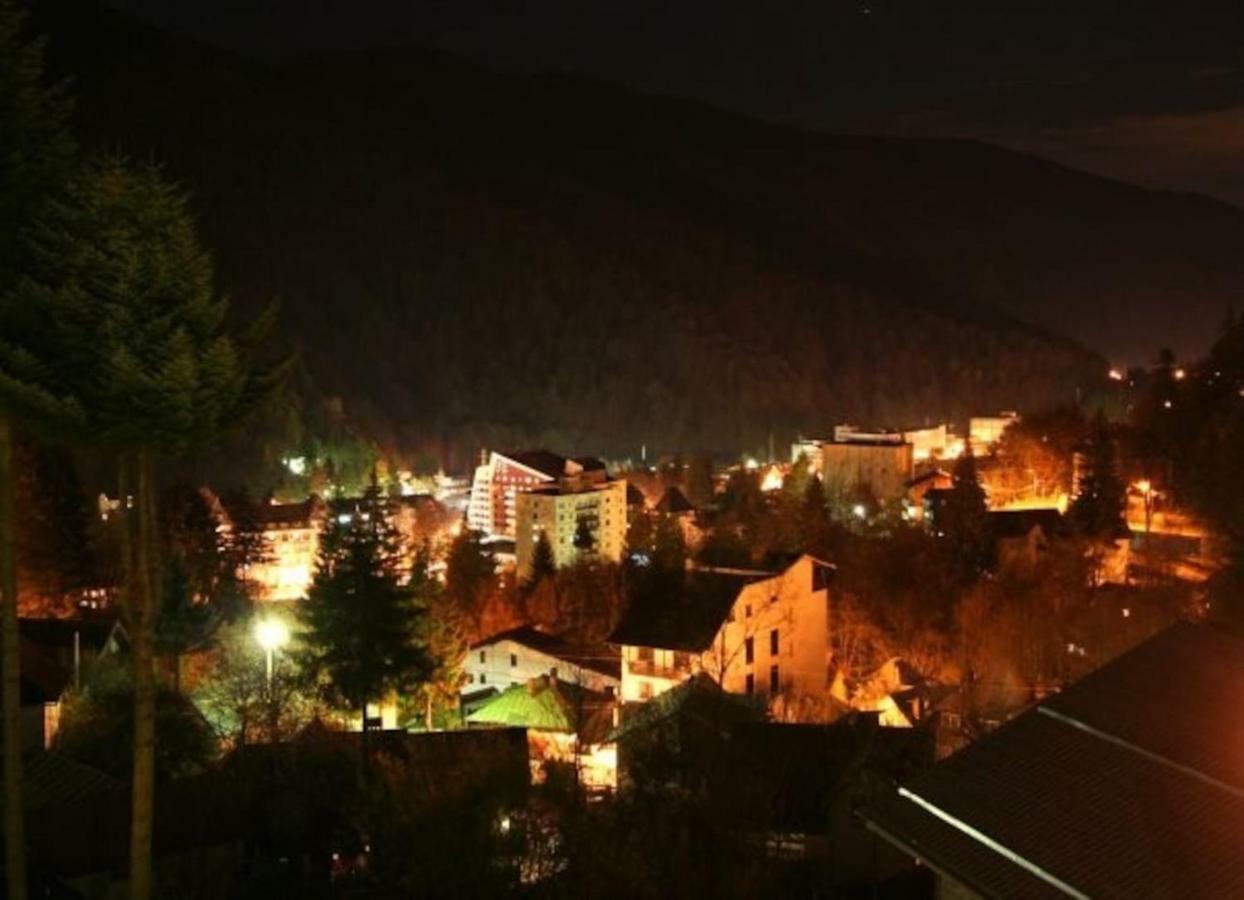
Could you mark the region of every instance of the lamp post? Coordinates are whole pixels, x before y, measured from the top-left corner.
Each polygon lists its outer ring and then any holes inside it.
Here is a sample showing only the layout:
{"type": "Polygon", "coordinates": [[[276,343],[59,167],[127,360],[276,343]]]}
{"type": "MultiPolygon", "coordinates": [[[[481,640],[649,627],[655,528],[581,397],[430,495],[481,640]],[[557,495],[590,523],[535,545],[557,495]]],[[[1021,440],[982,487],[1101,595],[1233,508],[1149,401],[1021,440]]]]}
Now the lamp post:
{"type": "Polygon", "coordinates": [[[276,618],[264,618],[258,620],[253,628],[256,639],[260,646],[265,651],[266,661],[266,677],[269,688],[271,688],[274,665],[274,654],[276,650],[286,645],[289,641],[290,636],[289,629],[285,622],[276,618]]]}

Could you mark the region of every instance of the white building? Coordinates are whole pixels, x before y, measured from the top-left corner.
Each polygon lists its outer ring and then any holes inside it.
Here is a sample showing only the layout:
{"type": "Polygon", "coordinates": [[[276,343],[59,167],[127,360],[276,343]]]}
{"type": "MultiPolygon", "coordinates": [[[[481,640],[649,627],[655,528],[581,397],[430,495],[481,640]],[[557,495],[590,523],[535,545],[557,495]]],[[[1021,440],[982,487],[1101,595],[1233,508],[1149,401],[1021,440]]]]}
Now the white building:
{"type": "Polygon", "coordinates": [[[581,559],[617,562],[624,553],[627,527],[626,486],[625,480],[591,481],[563,480],[557,484],[522,492],[516,496],[515,515],[516,530],[515,545],[516,569],[519,579],[525,578],[530,571],[535,550],[542,534],[551,547],[554,565],[559,568],[570,565],[581,559]]]}
{"type": "Polygon", "coordinates": [[[469,650],[464,669],[466,679],[461,693],[474,693],[491,687],[501,692],[512,686],[524,684],[542,676],[549,676],[604,694],[617,695],[621,683],[619,655],[616,649],[608,646],[580,646],[529,626],[524,626],[497,634],[476,643],[469,650]]]}
{"type": "Polygon", "coordinates": [[[701,671],[708,673],[727,691],[776,697],[825,697],[829,688],[829,606],[833,566],[805,554],[782,572],[773,574],[734,570],[703,570],[689,574],[685,596],[654,598],[654,603],[634,603],[610,639],[622,648],[621,696],[624,702],[646,701],[701,671]]]}
{"type": "Polygon", "coordinates": [[[489,537],[515,539],[516,498],[519,493],[554,484],[566,479],[585,481],[606,480],[605,464],[597,459],[586,457],[571,459],[547,451],[537,450],[504,454],[493,452],[475,470],[468,504],[467,519],[469,527],[489,537]]]}

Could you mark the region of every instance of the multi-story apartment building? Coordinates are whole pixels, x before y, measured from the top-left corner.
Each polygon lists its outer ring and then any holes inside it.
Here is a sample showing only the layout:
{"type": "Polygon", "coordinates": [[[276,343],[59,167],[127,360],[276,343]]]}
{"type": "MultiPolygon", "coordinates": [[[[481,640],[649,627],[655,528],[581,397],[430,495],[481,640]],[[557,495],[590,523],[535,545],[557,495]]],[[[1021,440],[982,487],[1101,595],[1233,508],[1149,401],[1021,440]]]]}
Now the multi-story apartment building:
{"type": "Polygon", "coordinates": [[[776,697],[824,697],[829,688],[830,588],[834,567],[806,554],[778,574],[737,570],[706,570],[689,574],[684,595],[634,603],[610,639],[622,649],[621,699],[625,702],[645,702],[701,671],[707,673],[727,691],[776,697]]]}
{"type": "Polygon", "coordinates": [[[467,526],[489,537],[516,540],[516,498],[519,493],[555,483],[566,478],[579,479],[586,482],[606,480],[605,465],[599,460],[589,458],[569,459],[547,451],[539,450],[504,454],[493,452],[475,470],[468,507],[467,526]]]}
{"type": "Polygon", "coordinates": [[[313,496],[299,503],[256,503],[244,512],[224,504],[216,506],[221,533],[226,536],[233,527],[235,517],[245,515],[262,534],[266,542],[265,557],[238,574],[255,590],[256,599],[267,601],[289,601],[302,599],[314,576],[320,534],[329,514],[328,507],[320,498],[313,496]]]}
{"type": "Polygon", "coordinates": [[[571,476],[553,484],[518,493],[515,499],[515,533],[516,571],[520,580],[529,574],[537,544],[542,534],[551,547],[554,566],[561,568],[582,559],[617,561],[623,556],[627,529],[626,480],[599,480],[594,477],[571,476]]]}

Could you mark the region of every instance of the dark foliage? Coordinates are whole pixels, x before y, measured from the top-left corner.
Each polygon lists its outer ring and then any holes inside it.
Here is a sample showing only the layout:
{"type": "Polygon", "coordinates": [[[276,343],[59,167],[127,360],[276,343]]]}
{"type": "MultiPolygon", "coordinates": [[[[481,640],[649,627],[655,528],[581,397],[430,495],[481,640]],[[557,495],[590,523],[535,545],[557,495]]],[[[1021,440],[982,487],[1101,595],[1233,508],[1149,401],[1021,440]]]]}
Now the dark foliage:
{"type": "Polygon", "coordinates": [[[1084,449],[1082,467],[1077,491],[1069,510],[1071,521],[1082,534],[1092,538],[1113,539],[1128,532],[1124,521],[1125,489],[1119,470],[1114,436],[1104,414],[1099,412],[1093,423],[1087,445],[1084,449]]]}
{"type": "MultiPolygon", "coordinates": [[[[128,660],[122,657],[106,656],[97,661],[89,672],[83,690],[66,702],[56,740],[55,749],[124,780],[130,779],[133,762],[134,688],[128,660]]],[[[162,688],[157,691],[155,716],[156,740],[155,770],[158,780],[191,774],[202,769],[217,752],[216,740],[208,724],[190,702],[171,690],[162,688]]]]}
{"type": "Polygon", "coordinates": [[[323,678],[330,696],[350,709],[361,710],[366,704],[381,701],[388,691],[415,689],[433,675],[434,663],[427,648],[423,618],[427,611],[416,603],[413,590],[401,577],[399,538],[384,516],[376,489],[346,523],[334,519],[322,537],[316,573],[306,598],[298,605],[297,617],[302,629],[298,660],[309,676],[323,678]]]}

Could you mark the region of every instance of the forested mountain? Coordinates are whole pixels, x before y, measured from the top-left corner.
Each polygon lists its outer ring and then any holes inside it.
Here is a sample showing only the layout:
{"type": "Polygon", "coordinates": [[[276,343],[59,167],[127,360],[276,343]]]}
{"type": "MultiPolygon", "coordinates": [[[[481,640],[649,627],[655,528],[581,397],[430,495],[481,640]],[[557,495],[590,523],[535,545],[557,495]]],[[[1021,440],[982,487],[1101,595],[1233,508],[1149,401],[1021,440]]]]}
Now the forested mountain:
{"type": "MultiPolygon", "coordinates": [[[[284,327],[324,395],[336,395],[383,443],[436,450],[459,464],[478,446],[538,443],[581,452],[632,454],[641,442],[666,450],[739,450],[841,418],[900,423],[1067,400],[1100,382],[1106,363],[1081,347],[1105,336],[1129,303],[1133,321],[1173,298],[1227,303],[1231,286],[1244,283],[1244,214],[1208,201],[1142,191],[978,144],[818,135],[749,121],[688,102],[643,96],[579,79],[505,76],[418,49],[258,63],[177,39],[104,11],[57,5],[39,15],[55,66],[75,80],[82,133],[92,144],[162,161],[192,192],[224,287],[245,304],[281,297],[284,327]],[[1070,321],[1081,344],[1054,335],[1049,326],[1070,321]]],[[[1185,301],[1186,336],[1163,328],[1152,345],[1204,339],[1210,328],[1185,301]]]]}

